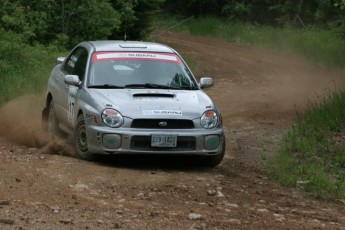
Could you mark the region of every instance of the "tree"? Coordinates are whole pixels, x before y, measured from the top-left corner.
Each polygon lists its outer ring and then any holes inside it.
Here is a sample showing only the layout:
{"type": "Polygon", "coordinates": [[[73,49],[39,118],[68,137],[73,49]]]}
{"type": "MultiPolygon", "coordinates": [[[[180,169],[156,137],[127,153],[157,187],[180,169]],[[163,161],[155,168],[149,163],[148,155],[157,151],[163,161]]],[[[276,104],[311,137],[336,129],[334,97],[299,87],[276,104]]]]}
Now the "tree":
{"type": "Polygon", "coordinates": [[[113,31],[112,38],[117,39],[124,39],[125,35],[127,39],[134,40],[146,39],[151,31],[152,20],[153,20],[156,14],[160,12],[161,6],[164,0],[114,0],[113,3],[113,7],[118,10],[121,14],[121,24],[119,30],[113,31]]]}
{"type": "Polygon", "coordinates": [[[79,42],[85,40],[116,39],[123,38],[126,29],[129,39],[143,39],[150,31],[151,21],[154,14],[158,11],[163,0],[114,0],[110,2],[109,0],[5,0],[0,0],[0,27],[7,31],[11,31],[19,34],[24,41],[32,44],[36,42],[47,44],[53,42],[57,44],[64,44],[69,48],[79,42]]]}
{"type": "Polygon", "coordinates": [[[111,5],[107,0],[89,0],[85,1],[81,0],[72,0],[68,1],[64,0],[60,0],[58,7],[61,13],[60,19],[61,23],[60,28],[57,28],[60,33],[64,35],[69,37],[69,43],[72,45],[84,40],[93,40],[108,39],[112,33],[112,31],[118,29],[121,23],[120,19],[120,15],[111,5]]]}

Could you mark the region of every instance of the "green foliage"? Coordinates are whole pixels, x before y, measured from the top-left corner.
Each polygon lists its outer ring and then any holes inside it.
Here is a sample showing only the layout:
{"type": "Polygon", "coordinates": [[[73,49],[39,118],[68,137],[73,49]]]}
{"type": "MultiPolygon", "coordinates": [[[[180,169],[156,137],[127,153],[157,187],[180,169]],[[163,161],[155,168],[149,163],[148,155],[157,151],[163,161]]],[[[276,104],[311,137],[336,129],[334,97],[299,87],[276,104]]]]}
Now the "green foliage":
{"type": "MultiPolygon", "coordinates": [[[[344,68],[345,58],[345,40],[340,38],[334,30],[323,30],[315,28],[301,29],[288,27],[286,28],[276,28],[269,26],[262,26],[228,20],[215,17],[204,17],[191,20],[175,28],[177,31],[190,33],[196,35],[217,37],[229,41],[241,43],[247,43],[298,54],[320,63],[333,67],[344,68]]],[[[169,21],[164,23],[160,22],[158,26],[176,24],[177,22],[172,23],[170,18],[169,21]]]]}
{"type": "Polygon", "coordinates": [[[57,57],[59,52],[53,48],[47,48],[40,45],[30,46],[23,42],[22,37],[12,32],[6,32],[2,29],[0,29],[0,39],[1,43],[0,50],[0,105],[14,98],[24,94],[38,93],[42,93],[46,87],[48,77],[57,57]]]}
{"type": "Polygon", "coordinates": [[[227,1],[225,0],[192,0],[188,1],[178,0],[166,0],[164,4],[164,9],[168,12],[170,12],[174,14],[183,15],[193,15],[198,16],[215,15],[219,15],[223,6],[227,1]]]}
{"type": "Polygon", "coordinates": [[[118,10],[121,14],[121,22],[120,29],[113,32],[112,38],[119,39],[123,39],[126,33],[127,39],[132,40],[138,40],[147,38],[152,29],[151,27],[152,21],[160,11],[161,5],[165,0],[143,0],[139,1],[133,0],[130,1],[126,0],[118,0],[113,2],[113,8],[118,10]]]}
{"type": "Polygon", "coordinates": [[[342,0],[316,0],[312,1],[300,0],[280,0],[276,1],[270,0],[206,0],[198,1],[194,0],[190,1],[178,0],[166,0],[164,6],[165,10],[174,14],[181,14],[187,16],[193,15],[199,17],[212,16],[228,18],[234,20],[238,20],[242,22],[247,22],[264,25],[279,26],[296,26],[300,27],[319,26],[334,26],[334,22],[345,22],[344,3],[342,0]]]}
{"type": "Polygon", "coordinates": [[[269,166],[269,173],[271,177],[276,179],[285,185],[303,187],[306,191],[314,193],[317,196],[323,198],[345,198],[345,173],[344,169],[345,163],[345,154],[344,150],[345,144],[343,141],[337,141],[337,138],[343,138],[345,134],[343,126],[345,122],[345,92],[340,90],[329,94],[327,97],[321,97],[315,102],[308,102],[307,108],[303,114],[298,114],[296,123],[284,138],[284,144],[276,159],[269,166]]]}
{"type": "Polygon", "coordinates": [[[113,30],[119,29],[121,23],[120,19],[120,15],[111,5],[108,1],[104,0],[92,0],[86,1],[78,0],[80,1],[75,0],[73,1],[69,1],[69,3],[62,7],[63,16],[60,30],[62,34],[66,35],[70,38],[70,42],[71,46],[85,40],[104,40],[110,37],[113,30]]]}
{"type": "Polygon", "coordinates": [[[128,1],[124,0],[115,0],[111,2],[107,0],[90,0],[86,1],[80,0],[63,0],[59,1],[51,0],[38,0],[34,1],[18,0],[9,1],[3,0],[0,3],[0,27],[7,31],[11,31],[21,35],[24,42],[31,44],[39,43],[44,44],[63,42],[59,46],[66,45],[70,48],[81,41],[88,40],[117,39],[123,39],[126,29],[129,38],[134,40],[139,39],[143,39],[150,33],[152,16],[160,9],[160,5],[165,0],[132,0],[128,1]]]}

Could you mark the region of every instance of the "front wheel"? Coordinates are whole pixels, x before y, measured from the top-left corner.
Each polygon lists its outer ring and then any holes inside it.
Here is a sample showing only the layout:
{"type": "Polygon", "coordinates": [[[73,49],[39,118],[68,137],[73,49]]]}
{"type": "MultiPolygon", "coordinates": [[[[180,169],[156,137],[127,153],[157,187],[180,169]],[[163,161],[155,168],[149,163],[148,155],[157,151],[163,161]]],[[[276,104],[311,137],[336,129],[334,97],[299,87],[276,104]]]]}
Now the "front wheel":
{"type": "Polygon", "coordinates": [[[85,121],[83,115],[80,115],[77,120],[73,135],[73,142],[76,154],[79,158],[85,160],[92,161],[96,160],[96,158],[95,154],[89,152],[88,147],[87,139],[87,135],[85,121]]]}

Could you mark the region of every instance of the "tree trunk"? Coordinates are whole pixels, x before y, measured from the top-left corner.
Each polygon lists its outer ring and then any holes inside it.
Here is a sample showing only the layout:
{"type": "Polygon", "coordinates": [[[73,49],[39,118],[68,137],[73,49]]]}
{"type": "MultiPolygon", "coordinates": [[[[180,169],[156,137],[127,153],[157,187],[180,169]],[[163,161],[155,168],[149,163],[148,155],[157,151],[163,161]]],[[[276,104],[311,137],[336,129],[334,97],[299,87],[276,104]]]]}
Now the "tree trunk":
{"type": "Polygon", "coordinates": [[[300,15],[299,17],[304,1],[305,0],[300,0],[298,5],[297,8],[296,14],[294,18],[293,24],[295,25],[297,24],[297,20],[300,19],[300,15]]]}

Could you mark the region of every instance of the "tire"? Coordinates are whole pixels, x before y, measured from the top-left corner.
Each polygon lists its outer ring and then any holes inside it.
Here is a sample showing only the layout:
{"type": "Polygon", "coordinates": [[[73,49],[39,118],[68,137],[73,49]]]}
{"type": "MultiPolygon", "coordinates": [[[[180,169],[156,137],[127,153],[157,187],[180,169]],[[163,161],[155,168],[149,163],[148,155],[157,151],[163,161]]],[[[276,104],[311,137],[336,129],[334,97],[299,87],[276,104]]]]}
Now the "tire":
{"type": "Polygon", "coordinates": [[[61,130],[59,129],[58,124],[58,123],[55,112],[54,107],[53,101],[52,101],[49,106],[48,113],[47,122],[47,126],[48,136],[51,141],[57,137],[59,138],[62,137],[63,134],[61,130]]]}
{"type": "Polygon", "coordinates": [[[97,160],[97,158],[95,154],[89,152],[88,148],[87,137],[86,127],[84,117],[85,116],[81,115],[77,119],[75,128],[73,134],[73,143],[75,150],[76,155],[82,160],[93,161],[97,160]]]}
{"type": "Polygon", "coordinates": [[[222,146],[218,154],[213,156],[209,156],[203,159],[202,164],[203,166],[210,167],[214,167],[220,164],[224,157],[226,146],[226,141],[224,136],[222,146]]]}

